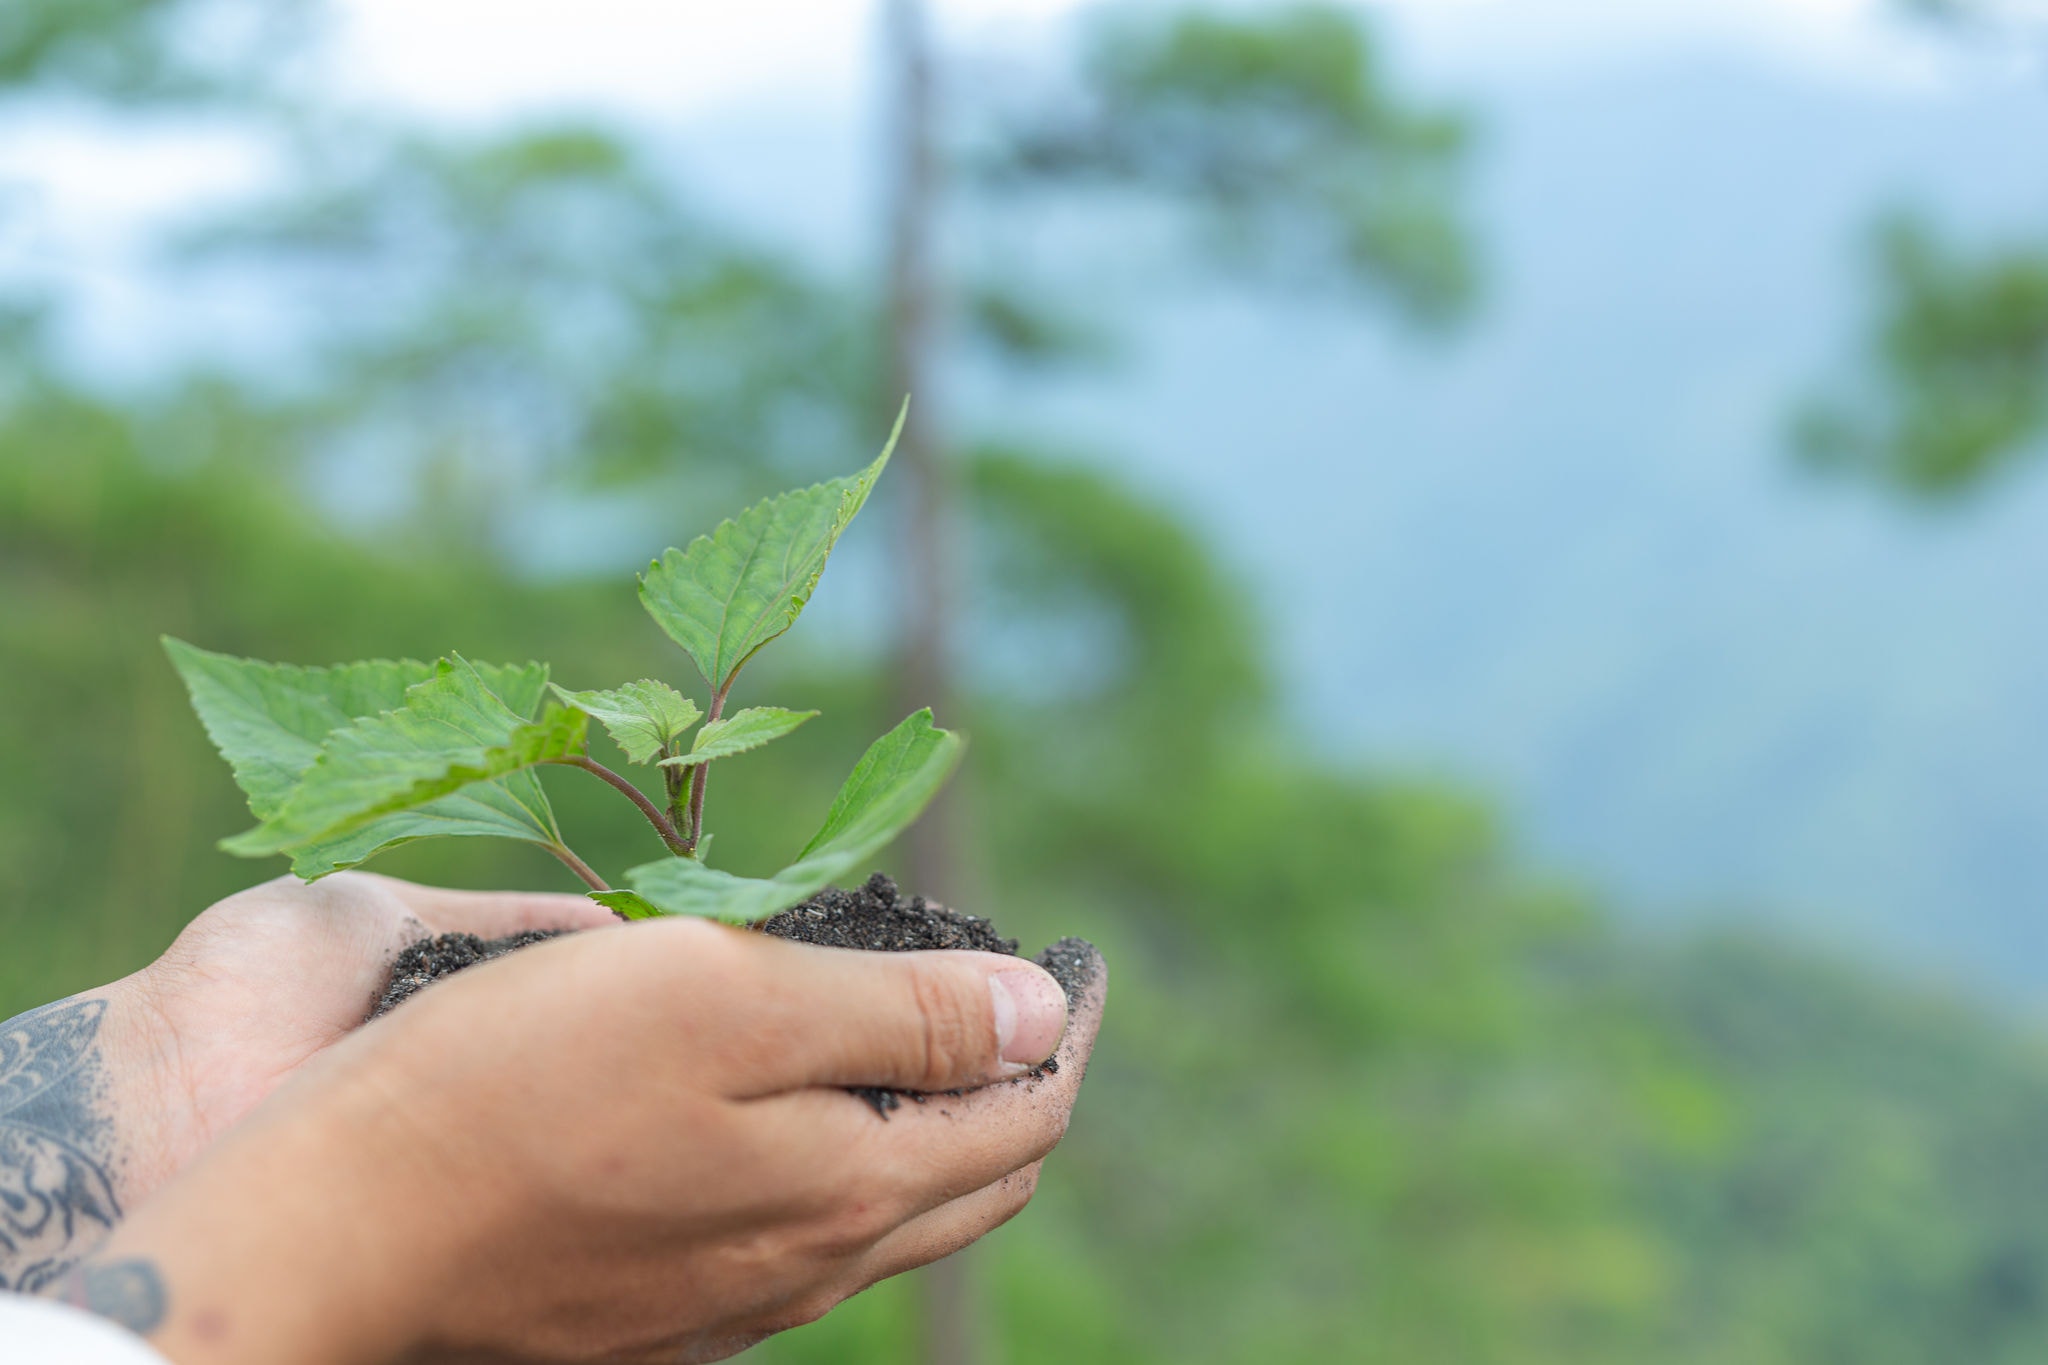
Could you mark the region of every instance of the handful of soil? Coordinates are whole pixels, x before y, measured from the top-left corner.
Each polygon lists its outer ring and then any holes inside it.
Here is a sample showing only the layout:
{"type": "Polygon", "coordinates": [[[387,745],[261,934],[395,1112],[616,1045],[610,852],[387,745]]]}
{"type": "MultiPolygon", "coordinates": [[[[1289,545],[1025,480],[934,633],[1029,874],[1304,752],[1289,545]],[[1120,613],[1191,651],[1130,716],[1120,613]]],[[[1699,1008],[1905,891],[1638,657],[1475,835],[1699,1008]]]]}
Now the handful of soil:
{"type": "MultiPolygon", "coordinates": [[[[1000,936],[989,919],[958,912],[919,896],[903,897],[893,879],[878,872],[856,891],[830,888],[756,926],[756,931],[793,941],[864,951],[896,952],[961,948],[1018,956],[1018,941],[1000,936]]],[[[532,931],[489,941],[470,934],[448,934],[421,940],[405,948],[395,960],[391,979],[368,1018],[377,1018],[437,981],[485,961],[559,935],[563,931],[532,931]]],[[[1059,940],[1032,959],[1059,983],[1073,1009],[1093,979],[1099,957],[1087,940],[1072,937],[1059,940]]],[[[852,1089],[885,1118],[906,1097],[922,1103],[924,1094],[875,1088],[852,1089]]],[[[1019,1080],[1057,1070],[1057,1059],[1052,1059],[1019,1080]]]]}

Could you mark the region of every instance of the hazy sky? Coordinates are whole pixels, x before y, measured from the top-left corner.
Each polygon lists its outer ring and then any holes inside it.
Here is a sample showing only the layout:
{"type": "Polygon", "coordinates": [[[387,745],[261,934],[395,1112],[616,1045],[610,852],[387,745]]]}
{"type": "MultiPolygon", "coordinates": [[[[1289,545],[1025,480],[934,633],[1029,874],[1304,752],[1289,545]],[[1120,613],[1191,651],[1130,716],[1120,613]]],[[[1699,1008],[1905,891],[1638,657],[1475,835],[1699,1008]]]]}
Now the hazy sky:
{"type": "MultiPolygon", "coordinates": [[[[763,119],[803,119],[814,142],[822,129],[844,141],[842,160],[859,160],[867,149],[873,48],[881,10],[875,0],[588,0],[570,7],[525,0],[332,0],[333,27],[322,79],[366,104],[394,103],[426,116],[479,125],[522,113],[589,112],[657,120],[675,133],[702,126],[752,135],[763,119]]],[[[1821,86],[1849,85],[1906,100],[1939,99],[1996,82],[2037,80],[2039,62],[2010,45],[1995,55],[1899,19],[1900,0],[1384,0],[1359,6],[1379,22],[1399,85],[1437,99],[1464,99],[1531,84],[1562,86],[1632,68],[1653,69],[1670,56],[1720,58],[1821,86]]],[[[119,289],[123,238],[135,221],[265,177],[259,149],[236,137],[161,126],[146,136],[42,113],[11,123],[0,143],[0,190],[14,216],[0,225],[0,266],[103,276],[87,288],[119,289]]],[[[1088,7],[1079,0],[934,0],[952,50],[1012,53],[1058,42],[1065,26],[1088,7]]]]}
{"type": "MultiPolygon", "coordinates": [[[[860,93],[878,10],[865,0],[591,0],[570,7],[485,0],[342,0],[349,77],[366,89],[453,116],[480,116],[529,102],[597,102],[668,114],[771,92],[841,102],[860,93]]],[[[1383,17],[1407,70],[1427,78],[1570,73],[1594,66],[1638,60],[1675,48],[1725,51],[1794,65],[1826,78],[1913,86],[1939,82],[1947,56],[1895,19],[1896,0],[1387,0],[1362,7],[1383,17]]],[[[1026,43],[1085,7],[1074,0],[947,0],[934,6],[950,34],[975,42],[1026,43]]]]}

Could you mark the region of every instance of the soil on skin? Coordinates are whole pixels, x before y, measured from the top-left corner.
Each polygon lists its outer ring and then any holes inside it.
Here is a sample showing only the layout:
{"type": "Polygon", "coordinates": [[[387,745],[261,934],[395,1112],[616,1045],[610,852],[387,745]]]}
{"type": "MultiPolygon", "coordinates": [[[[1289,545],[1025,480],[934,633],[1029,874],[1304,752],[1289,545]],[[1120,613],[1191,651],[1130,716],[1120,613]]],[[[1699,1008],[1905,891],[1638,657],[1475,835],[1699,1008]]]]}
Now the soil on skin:
{"type": "MultiPolygon", "coordinates": [[[[1018,955],[1018,941],[1000,936],[989,920],[955,911],[920,896],[902,897],[894,880],[878,872],[856,891],[830,888],[756,926],[758,931],[793,941],[866,951],[898,952],[943,949],[964,949],[1018,955]]],[[[511,951],[557,936],[560,931],[530,931],[504,939],[484,940],[469,934],[449,934],[418,941],[399,953],[390,982],[369,1018],[377,1018],[437,980],[511,951]]],[[[1060,983],[1072,1011],[1094,979],[1099,959],[1093,946],[1080,938],[1064,938],[1032,959],[1060,983]]],[[[926,1094],[865,1087],[852,1089],[884,1118],[907,1098],[923,1104],[926,1094]]],[[[1058,1070],[1056,1057],[1016,1079],[1026,1081],[1058,1070]]]]}

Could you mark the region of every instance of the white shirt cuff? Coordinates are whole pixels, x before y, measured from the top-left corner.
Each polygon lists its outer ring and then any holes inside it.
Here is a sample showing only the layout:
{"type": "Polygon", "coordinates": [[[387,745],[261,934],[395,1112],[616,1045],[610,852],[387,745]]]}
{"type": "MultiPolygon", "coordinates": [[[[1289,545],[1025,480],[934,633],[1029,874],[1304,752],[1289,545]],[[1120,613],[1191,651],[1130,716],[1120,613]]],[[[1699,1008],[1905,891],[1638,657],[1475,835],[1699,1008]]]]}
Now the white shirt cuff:
{"type": "Polygon", "coordinates": [[[0,1292],[0,1359],[11,1365],[169,1365],[168,1361],[138,1337],[107,1320],[68,1305],[18,1294],[0,1292]]]}

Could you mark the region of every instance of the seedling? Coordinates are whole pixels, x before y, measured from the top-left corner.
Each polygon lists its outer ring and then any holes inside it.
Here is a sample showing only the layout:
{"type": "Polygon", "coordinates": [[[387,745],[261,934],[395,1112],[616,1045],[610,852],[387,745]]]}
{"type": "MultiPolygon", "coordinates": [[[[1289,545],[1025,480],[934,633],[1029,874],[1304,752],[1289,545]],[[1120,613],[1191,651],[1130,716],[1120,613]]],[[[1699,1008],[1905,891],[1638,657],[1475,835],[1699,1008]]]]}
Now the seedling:
{"type": "Polygon", "coordinates": [[[834,547],[887,464],[903,425],[902,415],[880,456],[861,473],[767,499],[652,564],[639,585],[640,600],[656,622],[692,658],[708,690],[704,707],[662,681],[640,680],[606,690],[570,691],[551,682],[546,664],[482,665],[453,654],[434,663],[378,660],[314,669],[231,657],[166,638],[165,645],[213,742],[227,759],[259,824],[221,845],[242,856],[290,855],[294,872],[309,882],[416,839],[451,836],[504,837],[545,847],[590,886],[592,898],[629,920],[676,913],[751,923],[795,905],[865,864],[921,813],[956,765],[963,741],[934,725],[928,708],[912,715],[869,747],[837,795],[822,826],[791,864],[769,878],[742,877],[707,866],[706,795],[713,766],[787,735],[818,713],[770,707],[727,710],[737,676],[762,649],[790,629],[809,601],[834,547]],[[536,773],[546,764],[582,769],[627,796],[660,836],[670,856],[626,871],[627,889],[612,889],[564,840],[536,773]],[[586,737],[595,718],[632,762],[660,770],[665,803],[590,757],[586,737]]]}

